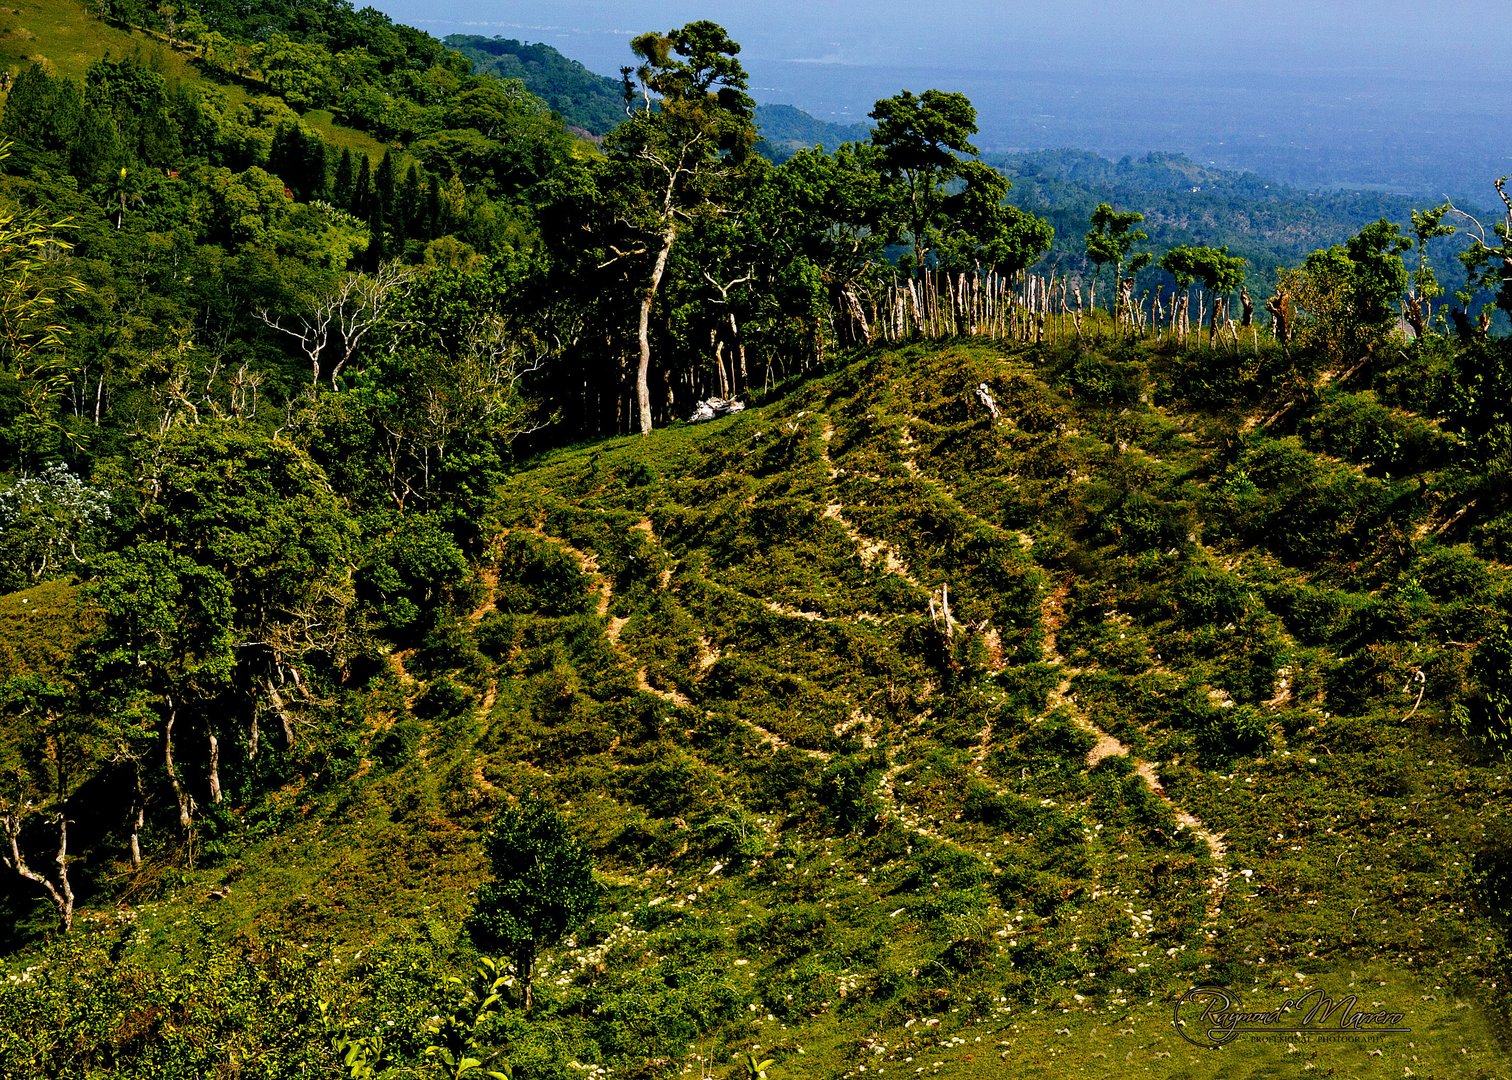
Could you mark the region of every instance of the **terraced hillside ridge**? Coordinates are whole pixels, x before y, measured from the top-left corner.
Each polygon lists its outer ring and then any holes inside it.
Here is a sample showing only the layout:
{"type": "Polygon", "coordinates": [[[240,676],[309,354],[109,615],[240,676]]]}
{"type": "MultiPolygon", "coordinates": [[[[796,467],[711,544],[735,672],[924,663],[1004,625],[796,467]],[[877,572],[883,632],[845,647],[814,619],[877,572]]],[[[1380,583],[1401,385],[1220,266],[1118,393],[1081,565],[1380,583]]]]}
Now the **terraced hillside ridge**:
{"type": "Polygon", "coordinates": [[[1270,426],[1286,384],[1251,371],[1252,389],[1216,411],[1193,400],[1198,366],[1235,362],[1228,354],[1078,354],[977,344],[877,352],[734,418],[555,452],[513,475],[496,499],[476,596],[373,678],[365,712],[374,730],[352,775],[328,790],[291,788],[245,829],[241,848],[81,921],[126,955],[165,956],[185,918],[287,966],[274,941],[342,972],[326,985],[351,1033],[423,1030],[431,987],[470,947],[460,928],[484,869],[476,840],[501,801],[534,792],[562,808],[595,857],[606,900],[592,927],[539,960],[534,1016],[506,1012],[489,1033],[520,1077],[738,1075],[735,1054],[772,1058],[772,1080],[803,1077],[1501,1076],[1506,943],[1496,868],[1507,844],[1508,765],[1474,725],[1469,648],[1504,616],[1507,569],[1492,559],[1485,516],[1458,516],[1471,493],[1448,433],[1410,412],[1410,368],[1376,371],[1373,386],[1337,379],[1270,426]],[[1190,986],[1215,981],[1258,1006],[1312,989],[1405,1013],[1412,1033],[1362,1042],[1240,1040],[1216,1052],[1188,1044],[1172,1024],[1172,1003],[1190,986]],[[1387,469],[1358,432],[1411,424],[1435,469],[1387,469]],[[974,390],[985,382],[1000,412],[993,417],[974,390]]]}
{"type": "MultiPolygon", "coordinates": [[[[1261,993],[1284,986],[1348,984],[1364,970],[1413,1009],[1449,1009],[1468,1054],[1493,1054],[1480,1019],[1444,997],[1495,981],[1502,936],[1476,907],[1475,872],[1502,826],[1508,771],[1445,719],[1463,672],[1463,639],[1497,612],[1505,571],[1425,528],[1449,513],[1433,496],[1438,474],[1399,476],[1327,452],[1337,435],[1303,418],[1290,433],[1250,431],[1247,416],[1182,413],[1180,361],[1071,359],[978,347],[884,353],[732,421],[558,454],[513,480],[500,503],[496,606],[477,625],[478,669],[499,668],[501,691],[477,748],[493,788],[544,787],[570,807],[623,889],[619,931],[651,935],[636,977],[681,984],[688,964],[743,1003],[713,1027],[722,1048],[752,1042],[786,1060],[772,1075],[810,1076],[797,1045],[825,1043],[826,1076],[878,1070],[984,1076],[1008,1059],[1051,1061],[1014,1032],[1117,1030],[1106,1011],[1156,1016],[1187,985],[1218,980],[1261,993]],[[1003,413],[995,421],[972,391],[986,382],[1003,413]],[[1434,692],[1415,710],[1419,670],[1434,692]]],[[[1401,1075],[1423,1046],[1276,1052],[1350,1075],[1401,1075]]],[[[1370,393],[1336,387],[1312,416],[1369,406],[1391,415],[1370,393]]],[[[1193,1056],[1194,1076],[1233,1074],[1193,1056]]],[[[561,1006],[594,991],[568,982],[561,1006]]],[[[1465,1062],[1436,1041],[1430,1060],[1465,1062]]],[[[1186,1054],[1173,1035],[1152,1053],[1186,1054]]],[[[1081,1046],[1086,1069],[1108,1047],[1081,1046]]]]}

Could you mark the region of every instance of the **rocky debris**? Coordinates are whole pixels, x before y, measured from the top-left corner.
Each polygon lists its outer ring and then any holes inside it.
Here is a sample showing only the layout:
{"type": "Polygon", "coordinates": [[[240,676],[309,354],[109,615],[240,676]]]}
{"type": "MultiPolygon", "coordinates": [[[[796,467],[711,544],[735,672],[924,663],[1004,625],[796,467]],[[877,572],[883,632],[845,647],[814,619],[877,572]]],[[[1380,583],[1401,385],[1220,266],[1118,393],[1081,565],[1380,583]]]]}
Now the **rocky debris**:
{"type": "Polygon", "coordinates": [[[688,420],[689,424],[704,422],[743,411],[746,407],[744,403],[734,398],[728,399],[713,397],[698,402],[688,420]]]}

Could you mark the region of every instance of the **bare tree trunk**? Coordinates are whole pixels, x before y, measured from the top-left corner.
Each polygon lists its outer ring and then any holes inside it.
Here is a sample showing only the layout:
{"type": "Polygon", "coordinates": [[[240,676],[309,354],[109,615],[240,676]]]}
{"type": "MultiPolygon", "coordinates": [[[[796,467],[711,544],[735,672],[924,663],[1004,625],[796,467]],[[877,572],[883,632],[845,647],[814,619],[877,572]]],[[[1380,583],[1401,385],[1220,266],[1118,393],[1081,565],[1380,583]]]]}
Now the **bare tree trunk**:
{"type": "Polygon", "coordinates": [[[213,732],[208,735],[208,786],[211,802],[217,805],[222,802],[222,790],[219,775],[219,744],[217,736],[213,732]]]}
{"type": "Polygon", "coordinates": [[[295,740],[291,720],[282,697],[271,675],[265,677],[265,685],[268,691],[271,704],[281,723],[286,750],[293,750],[295,740]]]}
{"type": "Polygon", "coordinates": [[[662,242],[641,300],[638,327],[639,359],[636,387],[641,435],[648,435],[652,429],[651,405],[649,386],[649,371],[651,356],[649,336],[649,321],[652,308],[662,280],[677,232],[675,224],[669,223],[662,236],[662,242]]]}
{"type": "Polygon", "coordinates": [[[195,804],[193,798],[185,789],[177,772],[173,757],[173,728],[176,721],[176,708],[171,706],[164,732],[164,755],[166,770],[177,801],[181,827],[186,830],[190,829],[195,804]]]}
{"type": "Polygon", "coordinates": [[[0,856],[0,860],[25,879],[40,885],[45,889],[59,916],[62,927],[65,932],[71,929],[75,901],[69,880],[67,864],[67,835],[68,821],[65,813],[59,812],[54,817],[59,831],[59,841],[55,860],[57,867],[57,885],[42,873],[32,870],[26,862],[19,848],[19,837],[23,818],[19,813],[0,816],[0,826],[8,839],[9,855],[0,856]]]}
{"type": "Polygon", "coordinates": [[[1426,336],[1427,315],[1425,313],[1425,302],[1415,291],[1408,294],[1406,308],[1403,314],[1414,332],[1414,338],[1420,340],[1426,336]]]}
{"type": "Polygon", "coordinates": [[[141,851],[140,836],[144,826],[145,816],[145,794],[142,783],[140,762],[133,760],[134,782],[132,813],[132,826],[129,842],[130,857],[134,868],[140,869],[143,861],[141,851]]]}
{"type": "Polygon", "coordinates": [[[744,385],[744,345],[737,320],[732,310],[727,313],[731,336],[729,344],[731,351],[729,374],[730,397],[738,393],[744,385]]]}
{"type": "Polygon", "coordinates": [[[522,1010],[528,1017],[533,1008],[533,975],[534,949],[530,946],[525,946],[516,952],[516,973],[520,988],[520,998],[522,1010]]]}

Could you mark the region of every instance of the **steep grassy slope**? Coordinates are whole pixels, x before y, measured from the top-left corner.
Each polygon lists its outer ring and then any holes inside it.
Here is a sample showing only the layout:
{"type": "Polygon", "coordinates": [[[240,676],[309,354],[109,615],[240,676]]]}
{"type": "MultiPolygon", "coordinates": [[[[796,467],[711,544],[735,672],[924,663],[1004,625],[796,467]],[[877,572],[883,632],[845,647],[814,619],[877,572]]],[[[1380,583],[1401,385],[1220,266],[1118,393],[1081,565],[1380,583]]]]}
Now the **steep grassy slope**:
{"type": "Polygon", "coordinates": [[[1282,357],[1060,354],[966,347],[883,352],[733,419],[560,452],[521,472],[502,494],[478,606],[395,658],[368,703],[372,737],[333,788],[290,791],[255,821],[233,822],[205,867],[155,879],[131,949],[178,955],[186,917],[220,938],[319,945],[370,997],[351,1012],[359,1026],[427,1007],[393,990],[423,957],[449,956],[482,869],[476,838],[499,800],[534,790],[564,807],[599,859],[607,906],[590,932],[542,962],[538,1017],[503,1023],[497,1037],[525,1076],[571,1076],[568,1060],[608,1065],[616,1076],[662,1074],[693,1054],[725,1075],[735,1052],[760,1047],[774,1078],[873,1074],[951,1076],[1279,1076],[1506,1075],[1494,1026],[1507,971],[1496,872],[1508,844],[1509,769],[1447,717],[1467,697],[1467,646],[1505,606],[1506,570],[1450,541],[1459,507],[1445,432],[1395,406],[1409,371],[1378,372],[1375,391],[1335,384],[1264,429],[1285,399],[1282,357]],[[1304,986],[1402,1012],[1413,1032],[1362,1043],[1241,1040],[1217,1052],[1188,1045],[1171,1025],[1171,1003],[1190,985],[1226,982],[1259,1009],[1304,986]],[[1424,445],[1388,467],[1360,432],[1402,429],[1424,445]],[[1219,378],[1244,384],[1227,410],[1197,408],[1193,389],[1219,378]]]}

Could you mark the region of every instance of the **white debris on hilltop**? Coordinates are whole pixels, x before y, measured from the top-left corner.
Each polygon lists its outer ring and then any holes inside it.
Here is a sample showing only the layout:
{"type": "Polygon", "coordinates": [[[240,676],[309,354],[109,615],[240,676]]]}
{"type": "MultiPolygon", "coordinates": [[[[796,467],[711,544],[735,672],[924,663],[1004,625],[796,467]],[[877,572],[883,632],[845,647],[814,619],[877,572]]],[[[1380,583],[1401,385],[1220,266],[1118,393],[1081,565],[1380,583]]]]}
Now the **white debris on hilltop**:
{"type": "Polygon", "coordinates": [[[743,411],[746,407],[744,403],[735,399],[725,399],[712,397],[698,402],[688,420],[690,424],[703,422],[743,411]]]}

